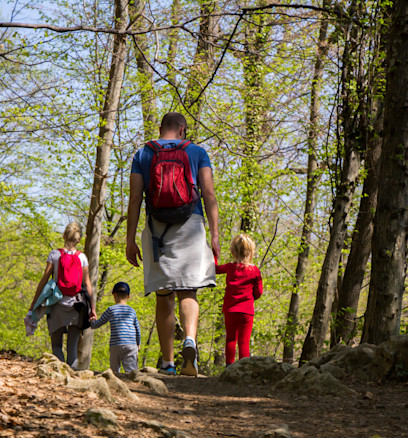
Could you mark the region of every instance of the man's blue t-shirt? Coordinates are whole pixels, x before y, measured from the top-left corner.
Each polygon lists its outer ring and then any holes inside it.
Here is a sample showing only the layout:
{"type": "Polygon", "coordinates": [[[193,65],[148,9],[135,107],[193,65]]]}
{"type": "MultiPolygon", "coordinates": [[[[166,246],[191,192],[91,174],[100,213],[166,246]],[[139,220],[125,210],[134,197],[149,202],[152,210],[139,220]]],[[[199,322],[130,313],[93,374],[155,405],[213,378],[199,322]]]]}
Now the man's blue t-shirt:
{"type": "MultiPolygon", "coordinates": [[[[154,153],[149,147],[143,147],[137,151],[133,159],[131,173],[137,173],[142,175],[143,177],[145,192],[149,186],[151,163],[154,153]]],[[[203,148],[191,143],[185,149],[188,156],[194,184],[198,185],[198,170],[205,167],[212,167],[207,152],[203,148]]],[[[173,145],[178,145],[182,140],[164,140],[160,139],[156,141],[167,149],[175,146],[173,145]]],[[[203,211],[202,204],[200,199],[193,213],[203,216],[203,211]]]]}

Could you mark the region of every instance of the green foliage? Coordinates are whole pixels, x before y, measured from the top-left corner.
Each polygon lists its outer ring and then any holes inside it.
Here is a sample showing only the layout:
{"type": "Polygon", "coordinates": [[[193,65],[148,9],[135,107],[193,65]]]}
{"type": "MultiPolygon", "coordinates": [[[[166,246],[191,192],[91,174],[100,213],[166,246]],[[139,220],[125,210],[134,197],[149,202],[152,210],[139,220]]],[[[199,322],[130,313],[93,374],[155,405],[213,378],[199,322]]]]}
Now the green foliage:
{"type": "MultiPolygon", "coordinates": [[[[227,49],[227,40],[236,23],[235,6],[226,2],[208,2],[185,0],[173,22],[192,21],[185,25],[190,30],[166,28],[176,4],[151,2],[145,12],[147,19],[134,24],[137,28],[164,27],[161,31],[146,33],[138,39],[149,62],[145,71],[140,70],[140,54],[129,37],[127,63],[111,153],[101,244],[97,310],[99,316],[112,302],[110,292],[114,283],[122,279],[130,284],[132,293],[129,303],[137,311],[142,331],[142,348],[138,361],[155,366],[160,353],[155,329],[148,346],[147,341],[154,322],[155,297],[143,298],[143,271],[130,266],[125,258],[128,181],[132,157],[149,135],[157,135],[156,117],[176,109],[187,115],[190,126],[196,129],[188,134],[207,149],[212,162],[220,213],[221,262],[229,261],[229,242],[242,228],[251,234],[257,245],[256,265],[262,265],[265,293],[257,303],[251,347],[252,354],[280,357],[289,303],[300,245],[307,177],[302,171],[307,165],[310,100],[313,69],[320,18],[312,15],[305,19],[276,10],[248,15],[238,28],[227,49]],[[202,21],[195,19],[205,7],[216,11],[218,34],[197,37],[202,21]],[[196,100],[208,81],[208,86],[200,101],[189,107],[187,102],[196,100]],[[169,49],[177,42],[175,56],[169,49]],[[223,63],[217,64],[226,48],[223,63]]],[[[71,32],[59,34],[49,31],[14,31],[9,28],[0,40],[2,81],[0,85],[0,185],[1,239],[0,256],[4,273],[0,293],[0,348],[9,348],[37,357],[50,348],[45,319],[41,323],[34,338],[25,339],[23,319],[42,273],[49,250],[61,244],[59,234],[69,220],[76,219],[85,225],[87,217],[105,93],[108,83],[113,37],[106,33],[71,32]]],[[[344,23],[333,20],[330,25],[330,60],[325,67],[320,116],[316,123],[318,134],[316,157],[319,163],[320,184],[307,274],[300,290],[301,306],[295,331],[295,349],[297,355],[309,323],[322,262],[328,241],[330,219],[342,152],[334,119],[338,118],[339,65],[344,45],[344,23]]],[[[213,360],[222,356],[224,348],[224,329],[221,308],[225,280],[219,277],[217,288],[199,291],[201,313],[198,337],[201,364],[208,373],[218,373],[221,369],[213,360]]],[[[114,26],[113,2],[104,0],[99,2],[57,0],[50,10],[35,2],[29,5],[42,22],[63,26],[82,24],[107,28],[114,26]]],[[[375,95],[383,96],[385,84],[382,74],[384,51],[374,60],[370,38],[374,38],[376,1],[366,5],[367,42],[363,60],[352,59],[352,65],[369,60],[372,76],[376,78],[375,95]]],[[[109,329],[108,325],[96,330],[91,367],[102,370],[109,365],[109,329]]],[[[359,112],[357,85],[352,79],[347,85],[351,110],[359,112]]],[[[382,1],[377,6],[385,10],[390,2],[382,1]]],[[[358,212],[354,209],[350,216],[352,221],[358,212]]]]}

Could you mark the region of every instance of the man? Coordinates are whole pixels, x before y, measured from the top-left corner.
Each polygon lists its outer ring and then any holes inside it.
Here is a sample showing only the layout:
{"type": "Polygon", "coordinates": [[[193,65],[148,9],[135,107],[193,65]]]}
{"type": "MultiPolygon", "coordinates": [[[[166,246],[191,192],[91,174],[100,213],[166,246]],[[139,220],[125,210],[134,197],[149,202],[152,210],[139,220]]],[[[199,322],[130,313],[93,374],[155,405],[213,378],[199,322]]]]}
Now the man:
{"type": "MultiPolygon", "coordinates": [[[[180,320],[185,336],[182,354],[184,361],[180,374],[196,376],[198,372],[196,356],[196,340],[199,310],[196,294],[198,288],[215,286],[215,271],[213,254],[219,258],[220,250],[218,228],[218,208],[215,195],[212,171],[209,157],[204,149],[191,143],[185,148],[188,158],[194,183],[200,186],[210,230],[212,251],[206,241],[203,210],[200,199],[191,217],[184,223],[171,225],[165,233],[158,263],[153,254],[152,228],[155,236],[161,236],[167,224],[151,219],[151,226],[146,226],[142,235],[145,296],[156,291],[156,322],[163,359],[160,372],[175,374],[174,357],[175,307],[175,295],[179,301],[180,320]]],[[[135,240],[143,194],[149,186],[150,168],[154,153],[150,148],[145,146],[136,153],[132,165],[127,225],[127,244],[126,253],[128,261],[135,266],[139,266],[139,260],[143,260],[135,240]]],[[[157,142],[164,148],[177,145],[186,138],[187,124],[184,116],[175,112],[165,114],[160,127],[160,138],[157,142]]]]}

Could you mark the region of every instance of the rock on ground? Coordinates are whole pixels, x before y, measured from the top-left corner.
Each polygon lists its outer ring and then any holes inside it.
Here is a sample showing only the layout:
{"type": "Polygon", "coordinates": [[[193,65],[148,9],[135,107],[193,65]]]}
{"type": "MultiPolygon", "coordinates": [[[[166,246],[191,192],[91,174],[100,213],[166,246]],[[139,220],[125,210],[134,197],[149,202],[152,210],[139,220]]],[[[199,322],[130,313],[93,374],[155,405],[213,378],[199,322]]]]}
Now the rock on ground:
{"type": "Polygon", "coordinates": [[[94,376],[93,371],[75,371],[69,367],[66,363],[62,363],[56,356],[46,353],[42,357],[37,366],[37,377],[46,378],[63,382],[69,388],[82,392],[90,391],[96,394],[101,398],[112,403],[116,397],[125,398],[132,401],[138,401],[138,396],[131,392],[127,385],[114,375],[111,369],[105,371],[99,376],[94,376]]]}
{"type": "Polygon", "coordinates": [[[294,369],[285,377],[274,386],[274,390],[286,390],[293,391],[299,394],[310,395],[330,395],[357,396],[356,392],[341,383],[328,372],[322,372],[313,366],[304,365],[302,368],[294,369]]]}
{"type": "Polygon", "coordinates": [[[310,361],[307,365],[312,365],[325,372],[328,372],[337,378],[342,379],[350,376],[363,381],[383,381],[389,379],[403,381],[408,381],[408,335],[393,336],[387,341],[378,346],[371,344],[364,343],[353,348],[349,346],[339,344],[328,352],[317,358],[310,361]]]}
{"type": "Polygon", "coordinates": [[[134,370],[130,373],[129,378],[134,382],[142,384],[150,389],[155,393],[159,395],[164,395],[168,394],[168,390],[164,382],[159,379],[149,376],[145,375],[134,370]]]}
{"type": "Polygon", "coordinates": [[[261,357],[256,356],[248,358],[244,358],[232,364],[224,370],[220,377],[221,380],[233,383],[257,383],[277,382],[286,376],[294,368],[290,365],[285,363],[279,363],[270,357],[261,357]]]}
{"type": "Polygon", "coordinates": [[[117,417],[111,410],[103,408],[91,408],[86,411],[85,416],[87,421],[98,427],[103,426],[117,426],[117,417]]]}

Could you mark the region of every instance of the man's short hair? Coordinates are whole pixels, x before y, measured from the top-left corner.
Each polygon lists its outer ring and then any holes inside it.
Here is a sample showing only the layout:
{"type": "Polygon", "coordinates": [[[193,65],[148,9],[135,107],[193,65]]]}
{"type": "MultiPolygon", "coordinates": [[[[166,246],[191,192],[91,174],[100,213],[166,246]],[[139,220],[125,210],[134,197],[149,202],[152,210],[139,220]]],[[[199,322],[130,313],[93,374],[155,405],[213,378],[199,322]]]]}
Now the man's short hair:
{"type": "Polygon", "coordinates": [[[180,126],[184,126],[187,130],[187,123],[185,118],[182,114],[175,112],[168,112],[163,118],[161,124],[161,129],[165,131],[177,130],[180,126]]]}

